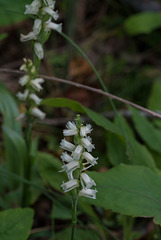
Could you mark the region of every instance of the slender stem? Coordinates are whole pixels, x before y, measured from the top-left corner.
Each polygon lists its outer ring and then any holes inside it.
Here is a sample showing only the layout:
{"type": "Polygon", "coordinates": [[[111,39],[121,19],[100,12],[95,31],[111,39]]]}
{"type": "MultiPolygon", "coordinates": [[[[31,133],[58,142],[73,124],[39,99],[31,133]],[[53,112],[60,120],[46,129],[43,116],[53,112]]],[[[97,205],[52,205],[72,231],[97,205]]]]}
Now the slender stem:
{"type": "MultiPolygon", "coordinates": [[[[26,124],[25,135],[24,137],[25,139],[27,151],[27,157],[24,166],[24,178],[29,181],[31,180],[31,172],[32,168],[31,167],[32,165],[30,153],[31,145],[31,138],[32,122],[30,116],[30,114],[27,118],[26,124]]],[[[24,183],[23,185],[22,194],[22,207],[26,207],[30,205],[30,200],[31,196],[30,191],[30,186],[28,184],[24,183]]]]}
{"type": "Polygon", "coordinates": [[[75,240],[75,234],[77,222],[77,207],[78,197],[77,196],[73,196],[72,199],[72,229],[71,236],[71,240],[75,240]]]}

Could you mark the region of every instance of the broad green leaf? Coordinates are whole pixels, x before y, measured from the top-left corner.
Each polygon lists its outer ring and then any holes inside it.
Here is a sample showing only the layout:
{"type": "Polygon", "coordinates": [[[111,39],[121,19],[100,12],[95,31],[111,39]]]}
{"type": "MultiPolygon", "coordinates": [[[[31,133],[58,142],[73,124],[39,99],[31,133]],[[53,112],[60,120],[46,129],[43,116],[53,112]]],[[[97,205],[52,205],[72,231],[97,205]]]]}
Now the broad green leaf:
{"type": "Polygon", "coordinates": [[[8,90],[1,81],[0,83],[0,112],[3,116],[3,122],[11,128],[15,130],[20,134],[21,134],[21,125],[20,121],[17,121],[15,120],[16,118],[19,114],[18,107],[16,102],[14,98],[8,90]]]}
{"type": "MultiPolygon", "coordinates": [[[[125,119],[120,114],[118,122],[118,118],[115,120],[117,124],[120,124],[121,122],[121,125],[124,130],[124,141],[122,141],[122,143],[124,142],[126,149],[126,153],[128,157],[127,159],[126,157],[123,163],[126,163],[136,165],[141,165],[146,166],[151,168],[155,168],[155,162],[152,157],[152,156],[148,150],[144,145],[140,143],[135,139],[133,131],[127,123],[125,119]],[[129,160],[128,162],[126,161],[129,160]]],[[[120,157],[117,153],[119,152],[117,151],[116,150],[115,157],[117,156],[118,160],[117,161],[119,161],[120,157]]],[[[123,153],[123,145],[122,147],[122,155],[123,153]]],[[[118,136],[120,137],[121,140],[122,138],[122,136],[118,136]]],[[[116,159],[114,160],[116,161],[116,159]]]]}
{"type": "Polygon", "coordinates": [[[87,200],[87,198],[83,198],[87,201],[93,204],[113,211],[121,214],[128,215],[135,217],[153,217],[155,222],[156,223],[161,224],[161,177],[160,173],[155,172],[148,168],[143,166],[138,166],[120,165],[104,173],[90,172],[89,175],[93,178],[97,185],[97,189],[98,191],[97,195],[96,200],[87,200]]]}
{"type": "Polygon", "coordinates": [[[157,128],[155,128],[153,124],[151,122],[141,115],[139,113],[136,109],[130,107],[130,111],[132,112],[132,118],[133,120],[137,131],[140,136],[150,148],[154,150],[159,153],[161,153],[161,149],[160,145],[161,141],[161,130],[157,128]]]}
{"type": "Polygon", "coordinates": [[[0,41],[6,38],[7,38],[8,34],[6,33],[2,33],[4,34],[0,34],[0,41]]]}
{"type": "Polygon", "coordinates": [[[32,226],[33,220],[33,215],[34,213],[32,209],[27,208],[25,209],[18,208],[16,209],[12,209],[6,210],[0,213],[0,239],[7,240],[16,240],[14,239],[21,240],[27,240],[29,236],[29,233],[32,226]]]}
{"type": "Polygon", "coordinates": [[[25,8],[25,4],[29,4],[32,2],[29,0],[14,0],[14,5],[12,0],[0,0],[0,15],[1,17],[0,26],[4,26],[13,24],[14,23],[19,22],[27,18],[28,17],[24,14],[25,8]]]}
{"type": "Polygon", "coordinates": [[[60,160],[58,160],[55,156],[54,158],[51,154],[40,152],[39,153],[37,157],[37,160],[39,168],[39,170],[40,174],[44,181],[53,187],[58,190],[60,190],[60,186],[62,183],[62,182],[67,180],[67,176],[61,172],[57,172],[61,170],[61,168],[62,164],[60,160]]]}
{"type": "Polygon", "coordinates": [[[43,100],[41,104],[53,107],[67,107],[79,113],[85,113],[90,117],[93,122],[99,126],[103,127],[106,130],[114,133],[121,134],[119,127],[118,127],[107,119],[99,114],[85,107],[79,103],[75,101],[69,99],[63,98],[52,98],[54,99],[49,99],[43,100]]]}
{"type": "Polygon", "coordinates": [[[161,110],[161,102],[160,98],[161,94],[161,83],[160,81],[156,81],[153,85],[150,96],[148,102],[148,108],[154,110],[161,110]]]}
{"type": "MultiPolygon", "coordinates": [[[[14,173],[20,175],[22,175],[24,166],[27,160],[27,151],[25,142],[22,136],[18,134],[18,133],[7,126],[3,124],[4,139],[6,151],[5,157],[6,159],[6,165],[8,169],[9,170],[14,173]]],[[[10,180],[11,186],[11,187],[15,187],[18,183],[19,184],[16,180],[12,180],[11,182],[10,180]]]]}
{"type": "Polygon", "coordinates": [[[147,34],[150,33],[156,29],[161,27],[161,13],[159,12],[144,12],[142,13],[138,13],[131,16],[124,22],[124,26],[129,35],[147,34]]]}
{"type": "Polygon", "coordinates": [[[120,163],[124,163],[128,164],[129,162],[129,160],[127,156],[126,151],[125,141],[122,140],[119,135],[113,134],[114,133],[109,133],[108,136],[107,146],[108,154],[108,158],[110,162],[113,166],[119,165],[120,163]]]}

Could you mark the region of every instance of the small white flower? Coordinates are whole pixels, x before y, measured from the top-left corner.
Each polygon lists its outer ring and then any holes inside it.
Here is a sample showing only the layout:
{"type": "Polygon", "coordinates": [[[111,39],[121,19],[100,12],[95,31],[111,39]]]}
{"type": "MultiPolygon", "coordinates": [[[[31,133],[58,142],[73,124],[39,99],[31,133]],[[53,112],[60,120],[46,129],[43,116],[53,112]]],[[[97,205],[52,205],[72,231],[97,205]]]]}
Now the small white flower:
{"type": "Polygon", "coordinates": [[[63,169],[61,170],[59,171],[66,171],[67,173],[71,172],[80,167],[80,163],[77,161],[72,161],[66,164],[61,167],[63,169]]]}
{"type": "Polygon", "coordinates": [[[63,135],[66,136],[72,136],[77,134],[77,128],[75,124],[69,121],[66,126],[68,129],[63,130],[63,135]]]}
{"type": "Polygon", "coordinates": [[[53,11],[51,7],[44,7],[42,13],[45,14],[43,15],[48,14],[56,20],[58,19],[59,15],[57,11],[53,11]]]}
{"type": "Polygon", "coordinates": [[[75,145],[69,142],[64,139],[62,139],[60,145],[61,148],[68,151],[72,152],[75,148],[75,145]]]}
{"type": "Polygon", "coordinates": [[[61,158],[63,162],[68,162],[68,163],[74,160],[67,152],[63,152],[61,156],[59,157],[61,158]]]}
{"type": "Polygon", "coordinates": [[[29,93],[29,90],[27,89],[23,92],[25,93],[18,92],[16,95],[19,99],[20,100],[25,101],[29,93]]]}
{"type": "Polygon", "coordinates": [[[45,25],[45,31],[47,32],[51,30],[54,30],[61,33],[62,31],[62,23],[56,24],[58,23],[51,22],[50,20],[46,22],[45,25]]]}
{"type": "Polygon", "coordinates": [[[35,19],[33,27],[33,31],[35,35],[38,35],[40,33],[42,26],[42,20],[40,19],[35,19]]]}
{"type": "Polygon", "coordinates": [[[43,59],[44,55],[44,51],[41,43],[37,42],[35,43],[34,44],[34,49],[35,53],[40,60],[43,59]]]}
{"type": "Polygon", "coordinates": [[[25,75],[19,79],[19,83],[21,86],[25,86],[28,82],[29,80],[29,76],[27,75],[25,75]]]}
{"type": "Polygon", "coordinates": [[[46,115],[46,114],[36,107],[34,107],[31,111],[31,113],[33,116],[38,118],[42,120],[45,119],[46,115]]]}
{"type": "Polygon", "coordinates": [[[37,15],[39,11],[39,9],[41,6],[41,0],[35,0],[29,5],[25,5],[26,9],[24,13],[25,14],[30,14],[37,15]]]}
{"type": "Polygon", "coordinates": [[[40,78],[35,78],[37,79],[33,79],[30,83],[33,88],[37,91],[39,92],[39,91],[43,89],[41,85],[39,84],[42,84],[44,81],[44,79],[40,78]]]}
{"type": "Polygon", "coordinates": [[[29,95],[29,98],[33,100],[38,106],[42,100],[42,99],[39,98],[36,94],[32,93],[29,95]]]}
{"type": "Polygon", "coordinates": [[[80,190],[78,195],[81,196],[88,197],[89,198],[96,199],[96,192],[99,192],[95,189],[96,190],[90,189],[82,188],[84,189],[80,190]]]}
{"type": "Polygon", "coordinates": [[[82,157],[89,163],[94,166],[96,163],[97,165],[97,161],[98,157],[96,158],[94,158],[91,154],[87,152],[83,152],[82,157]]]}
{"type": "Polygon", "coordinates": [[[67,182],[62,184],[61,187],[63,188],[64,192],[67,192],[77,187],[79,187],[79,184],[77,180],[75,179],[73,179],[67,182]]]}
{"type": "Polygon", "coordinates": [[[72,153],[72,158],[73,156],[74,160],[78,161],[79,160],[82,153],[83,149],[82,145],[78,145],[72,153]]]}
{"type": "Polygon", "coordinates": [[[93,179],[89,177],[86,173],[81,173],[81,183],[83,187],[83,188],[87,188],[88,189],[92,187],[92,186],[96,186],[96,184],[93,179]]]}
{"type": "Polygon", "coordinates": [[[91,138],[87,137],[88,138],[81,138],[81,144],[86,148],[88,152],[92,152],[92,148],[93,150],[95,148],[93,144],[91,142],[91,138]]]}
{"type": "Polygon", "coordinates": [[[30,32],[26,35],[22,34],[20,34],[20,40],[21,42],[25,42],[31,40],[36,40],[37,38],[34,32],[30,32]]]}
{"type": "Polygon", "coordinates": [[[80,134],[82,137],[86,137],[87,135],[87,134],[91,133],[92,129],[92,126],[89,124],[85,125],[87,126],[82,126],[80,129],[80,134]]]}

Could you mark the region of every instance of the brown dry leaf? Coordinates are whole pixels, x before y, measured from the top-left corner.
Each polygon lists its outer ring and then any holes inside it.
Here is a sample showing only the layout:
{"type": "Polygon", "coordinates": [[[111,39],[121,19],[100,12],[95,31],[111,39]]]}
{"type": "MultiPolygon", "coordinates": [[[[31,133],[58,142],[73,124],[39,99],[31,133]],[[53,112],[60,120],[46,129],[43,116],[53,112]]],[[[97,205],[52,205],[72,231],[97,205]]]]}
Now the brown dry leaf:
{"type": "Polygon", "coordinates": [[[86,60],[82,58],[74,58],[70,61],[69,68],[69,74],[71,79],[79,79],[83,77],[88,77],[92,75],[93,71],[92,69],[86,60]]]}

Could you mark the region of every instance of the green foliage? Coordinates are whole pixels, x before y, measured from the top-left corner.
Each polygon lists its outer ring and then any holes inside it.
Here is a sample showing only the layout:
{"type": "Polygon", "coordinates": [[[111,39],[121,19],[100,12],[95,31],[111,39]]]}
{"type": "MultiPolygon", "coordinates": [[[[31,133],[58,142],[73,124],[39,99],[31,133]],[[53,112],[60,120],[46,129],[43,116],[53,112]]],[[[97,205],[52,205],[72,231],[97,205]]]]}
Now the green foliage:
{"type": "Polygon", "coordinates": [[[28,0],[14,0],[14,5],[12,0],[0,0],[0,26],[4,26],[19,22],[27,18],[25,14],[24,16],[25,6],[25,4],[30,3],[32,2],[28,0]]]}
{"type": "Polygon", "coordinates": [[[161,177],[160,172],[156,172],[146,167],[140,166],[136,166],[120,165],[106,172],[101,173],[92,172],[88,174],[97,182],[98,191],[96,200],[89,200],[92,204],[103,207],[106,209],[111,209],[112,211],[120,213],[125,215],[129,215],[135,217],[154,217],[155,223],[161,224],[161,210],[160,212],[161,198],[160,190],[161,188],[161,177]]]}
{"type": "Polygon", "coordinates": [[[155,152],[161,153],[160,143],[161,141],[161,130],[158,129],[154,127],[154,125],[144,117],[141,115],[139,113],[136,109],[130,107],[130,111],[132,112],[132,118],[133,120],[137,131],[140,136],[151,149],[157,151],[155,152]]]}
{"type": "Polygon", "coordinates": [[[11,209],[4,211],[0,213],[0,220],[1,218],[0,225],[0,239],[7,240],[16,240],[14,239],[23,240],[27,240],[29,236],[29,232],[32,226],[33,220],[33,215],[34,213],[32,209],[27,208],[25,209],[18,208],[16,209],[11,209]]]}
{"type": "Polygon", "coordinates": [[[148,103],[148,108],[154,110],[161,110],[161,103],[160,99],[161,93],[161,82],[159,81],[155,81],[157,82],[154,82],[151,92],[148,103]]]}
{"type": "Polygon", "coordinates": [[[155,30],[156,29],[161,27],[161,13],[159,12],[144,12],[142,13],[138,13],[131,16],[124,22],[124,26],[127,32],[131,35],[148,34],[155,30]]]}
{"type": "Polygon", "coordinates": [[[0,82],[0,112],[1,112],[3,116],[3,120],[6,125],[14,130],[16,130],[20,135],[21,131],[21,125],[20,121],[16,121],[16,118],[19,114],[18,107],[14,97],[11,94],[1,81],[0,82]]]}
{"type": "MultiPolygon", "coordinates": [[[[89,229],[83,230],[77,229],[75,239],[80,240],[87,240],[91,239],[94,240],[98,240],[100,239],[99,236],[98,236],[96,231],[90,230],[89,229]]],[[[72,229],[69,228],[65,229],[66,230],[59,232],[61,233],[56,234],[56,236],[55,240],[70,240],[71,238],[71,230],[72,229]]]]}
{"type": "Polygon", "coordinates": [[[97,113],[85,107],[79,103],[75,101],[69,99],[63,98],[53,98],[49,99],[46,99],[42,101],[42,104],[45,105],[53,107],[67,107],[79,113],[85,113],[90,117],[93,122],[99,126],[103,127],[106,130],[114,133],[121,134],[119,127],[118,127],[110,121],[104,117],[97,113]]]}
{"type": "Polygon", "coordinates": [[[41,176],[46,183],[58,190],[60,190],[60,185],[61,185],[63,181],[67,180],[64,173],[64,174],[57,172],[61,170],[62,162],[61,164],[60,160],[55,157],[54,158],[51,154],[40,152],[39,153],[37,156],[37,158],[40,174],[41,176]]]}

